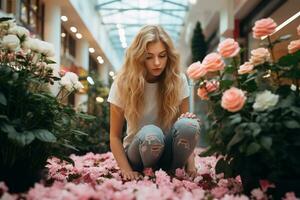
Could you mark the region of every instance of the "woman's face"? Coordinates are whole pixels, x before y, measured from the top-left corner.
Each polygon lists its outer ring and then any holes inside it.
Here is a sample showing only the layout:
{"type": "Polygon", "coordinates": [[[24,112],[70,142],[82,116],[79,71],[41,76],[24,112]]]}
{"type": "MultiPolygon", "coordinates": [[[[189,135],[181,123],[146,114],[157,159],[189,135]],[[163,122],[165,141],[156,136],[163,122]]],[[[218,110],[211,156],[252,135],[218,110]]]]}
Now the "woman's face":
{"type": "Polygon", "coordinates": [[[167,60],[167,51],[165,45],[160,41],[156,42],[149,43],[147,46],[147,49],[145,61],[145,65],[147,70],[146,80],[149,82],[153,82],[157,81],[157,80],[164,70],[166,66],[167,60]]]}

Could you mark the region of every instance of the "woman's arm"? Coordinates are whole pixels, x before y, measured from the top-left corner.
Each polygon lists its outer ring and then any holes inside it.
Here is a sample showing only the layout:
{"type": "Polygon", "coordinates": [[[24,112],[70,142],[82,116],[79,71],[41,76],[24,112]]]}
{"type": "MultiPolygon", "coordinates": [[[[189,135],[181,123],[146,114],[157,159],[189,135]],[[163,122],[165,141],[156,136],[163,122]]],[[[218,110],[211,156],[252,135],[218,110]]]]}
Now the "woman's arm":
{"type": "Polygon", "coordinates": [[[122,142],[122,130],[124,123],[125,120],[124,115],[124,111],[119,107],[113,104],[110,104],[110,147],[113,154],[121,170],[121,172],[124,178],[129,180],[136,179],[140,176],[139,175],[138,173],[133,171],[130,165],[126,156],[122,142]]]}

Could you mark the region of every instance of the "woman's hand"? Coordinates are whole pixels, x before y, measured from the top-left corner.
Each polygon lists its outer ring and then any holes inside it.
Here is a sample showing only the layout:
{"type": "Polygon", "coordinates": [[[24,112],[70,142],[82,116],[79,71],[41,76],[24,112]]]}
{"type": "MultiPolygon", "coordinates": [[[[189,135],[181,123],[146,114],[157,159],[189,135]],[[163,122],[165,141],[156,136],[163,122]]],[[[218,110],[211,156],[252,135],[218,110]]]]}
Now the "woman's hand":
{"type": "Polygon", "coordinates": [[[195,165],[187,165],[186,169],[186,173],[189,174],[187,175],[193,179],[197,176],[197,167],[196,169],[195,165]]]}
{"type": "Polygon", "coordinates": [[[133,171],[129,171],[121,170],[121,174],[124,180],[129,181],[133,180],[137,180],[143,178],[143,177],[139,172],[133,171]]]}
{"type": "Polygon", "coordinates": [[[181,116],[177,119],[186,118],[190,118],[195,119],[201,124],[202,124],[201,120],[193,113],[188,112],[181,114],[181,116]]]}

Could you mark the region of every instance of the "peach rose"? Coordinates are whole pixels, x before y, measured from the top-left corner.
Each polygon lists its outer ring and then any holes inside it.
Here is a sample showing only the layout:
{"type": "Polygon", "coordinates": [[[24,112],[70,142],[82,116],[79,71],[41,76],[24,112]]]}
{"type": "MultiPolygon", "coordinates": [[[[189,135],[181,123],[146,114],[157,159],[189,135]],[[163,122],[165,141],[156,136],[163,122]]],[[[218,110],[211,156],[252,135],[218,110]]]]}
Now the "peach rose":
{"type": "Polygon", "coordinates": [[[208,100],[209,99],[208,96],[208,92],[205,86],[203,86],[199,88],[198,87],[197,94],[200,98],[202,100],[208,100]]]}
{"type": "Polygon", "coordinates": [[[246,97],[243,91],[237,88],[233,87],[224,92],[222,97],[221,104],[222,107],[230,112],[234,112],[238,111],[242,109],[245,103],[246,99],[246,97]]]}
{"type": "Polygon", "coordinates": [[[189,78],[196,80],[204,76],[205,76],[206,72],[206,68],[200,63],[200,61],[196,62],[195,62],[190,65],[187,70],[187,74],[189,78]]]}
{"type": "Polygon", "coordinates": [[[297,28],[297,33],[299,37],[300,35],[300,24],[297,28]]]}
{"type": "Polygon", "coordinates": [[[250,73],[252,72],[254,67],[252,63],[250,62],[245,62],[244,64],[239,67],[238,74],[245,74],[250,73]]]}
{"type": "Polygon", "coordinates": [[[257,48],[259,49],[255,49],[251,51],[251,55],[250,62],[255,66],[271,60],[270,54],[268,50],[269,49],[263,48],[257,48]]]}
{"type": "Polygon", "coordinates": [[[257,39],[259,39],[261,37],[266,36],[272,34],[275,30],[277,26],[273,19],[269,18],[266,18],[256,21],[254,27],[252,29],[253,33],[253,37],[257,39]]]}
{"type": "Polygon", "coordinates": [[[294,40],[293,42],[292,40],[288,46],[288,51],[290,54],[294,53],[299,50],[300,50],[300,40],[294,40]]]}
{"type": "Polygon", "coordinates": [[[218,89],[219,87],[219,81],[213,80],[208,82],[207,81],[205,88],[206,86],[206,89],[209,93],[214,91],[218,89]]]}
{"type": "Polygon", "coordinates": [[[207,72],[213,72],[221,70],[223,70],[225,65],[224,61],[222,60],[220,55],[217,53],[211,53],[207,55],[204,59],[202,63],[205,67],[207,72]]]}
{"type": "Polygon", "coordinates": [[[239,53],[240,49],[239,44],[231,38],[229,38],[221,42],[218,46],[218,50],[222,57],[226,58],[230,58],[235,56],[239,53]]]}

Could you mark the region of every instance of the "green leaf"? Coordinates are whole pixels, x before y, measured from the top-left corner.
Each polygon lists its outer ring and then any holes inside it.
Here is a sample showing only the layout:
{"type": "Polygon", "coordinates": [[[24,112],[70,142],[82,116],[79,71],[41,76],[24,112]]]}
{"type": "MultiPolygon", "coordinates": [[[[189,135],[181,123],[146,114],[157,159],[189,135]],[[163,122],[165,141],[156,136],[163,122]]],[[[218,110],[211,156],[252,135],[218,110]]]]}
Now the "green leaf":
{"type": "Polygon", "coordinates": [[[231,74],[236,71],[235,67],[231,67],[227,66],[226,68],[225,66],[225,69],[224,73],[231,74]]]}
{"type": "Polygon", "coordinates": [[[247,148],[246,155],[249,155],[247,156],[254,154],[259,151],[261,147],[260,146],[260,145],[255,142],[252,142],[247,148]]]}
{"type": "Polygon", "coordinates": [[[220,83],[220,87],[221,89],[225,89],[229,88],[233,85],[234,81],[230,80],[221,80],[220,83]]]}
{"type": "Polygon", "coordinates": [[[35,137],[41,141],[45,142],[49,142],[52,143],[57,141],[56,137],[49,131],[45,129],[36,129],[32,131],[34,133],[35,137]]]}
{"type": "Polygon", "coordinates": [[[300,108],[298,107],[292,106],[291,109],[291,111],[299,115],[300,115],[300,108]]]}
{"type": "Polygon", "coordinates": [[[292,129],[296,129],[300,128],[300,124],[295,120],[288,120],[290,121],[285,121],[283,122],[286,127],[292,129]]]}
{"type": "Polygon", "coordinates": [[[284,56],[279,59],[278,64],[281,66],[285,66],[285,67],[289,66],[296,65],[298,61],[297,56],[296,56],[292,54],[288,54],[284,56]]]}
{"type": "Polygon", "coordinates": [[[76,134],[81,135],[88,136],[88,134],[84,132],[77,130],[74,130],[70,131],[76,134]]]}
{"type": "Polygon", "coordinates": [[[232,115],[228,118],[232,119],[230,120],[230,124],[232,124],[232,125],[240,123],[242,120],[242,118],[240,114],[239,113],[237,114],[232,115]]]}
{"type": "Polygon", "coordinates": [[[261,128],[259,124],[258,123],[250,122],[248,125],[251,130],[253,131],[252,134],[255,138],[261,131],[261,128]]]}
{"type": "Polygon", "coordinates": [[[8,134],[8,138],[9,138],[16,141],[18,143],[22,146],[24,146],[30,144],[35,138],[32,132],[31,131],[27,131],[21,132],[13,131],[8,134]]]}
{"type": "Polygon", "coordinates": [[[227,150],[230,151],[231,147],[241,141],[245,136],[246,135],[242,132],[244,131],[236,131],[235,135],[234,135],[230,141],[227,146],[227,150]]]}
{"type": "Polygon", "coordinates": [[[8,134],[12,132],[16,132],[15,128],[13,128],[15,127],[11,125],[6,123],[2,123],[1,128],[2,131],[8,134]]]}
{"type": "Polygon", "coordinates": [[[202,157],[212,156],[215,152],[217,152],[213,147],[209,147],[208,149],[202,152],[201,152],[199,156],[202,157]]]}
{"type": "Polygon", "coordinates": [[[272,138],[270,137],[264,137],[266,136],[260,138],[260,143],[265,149],[270,150],[270,149],[272,145],[272,138]]]}
{"type": "Polygon", "coordinates": [[[82,118],[83,119],[90,120],[94,120],[96,117],[95,116],[82,113],[77,113],[78,117],[82,118]]]}
{"type": "Polygon", "coordinates": [[[45,62],[47,64],[56,64],[56,62],[52,60],[48,59],[46,59],[45,62]]]}
{"type": "Polygon", "coordinates": [[[224,173],[224,177],[227,178],[232,176],[232,170],[230,166],[224,159],[220,159],[217,163],[215,167],[216,174],[223,173],[224,173]]]}
{"type": "Polygon", "coordinates": [[[0,19],[0,23],[4,22],[5,21],[13,20],[13,18],[9,17],[1,17],[0,19]]]}
{"type": "Polygon", "coordinates": [[[5,106],[7,105],[7,100],[3,93],[0,92],[0,103],[5,106]]]}

